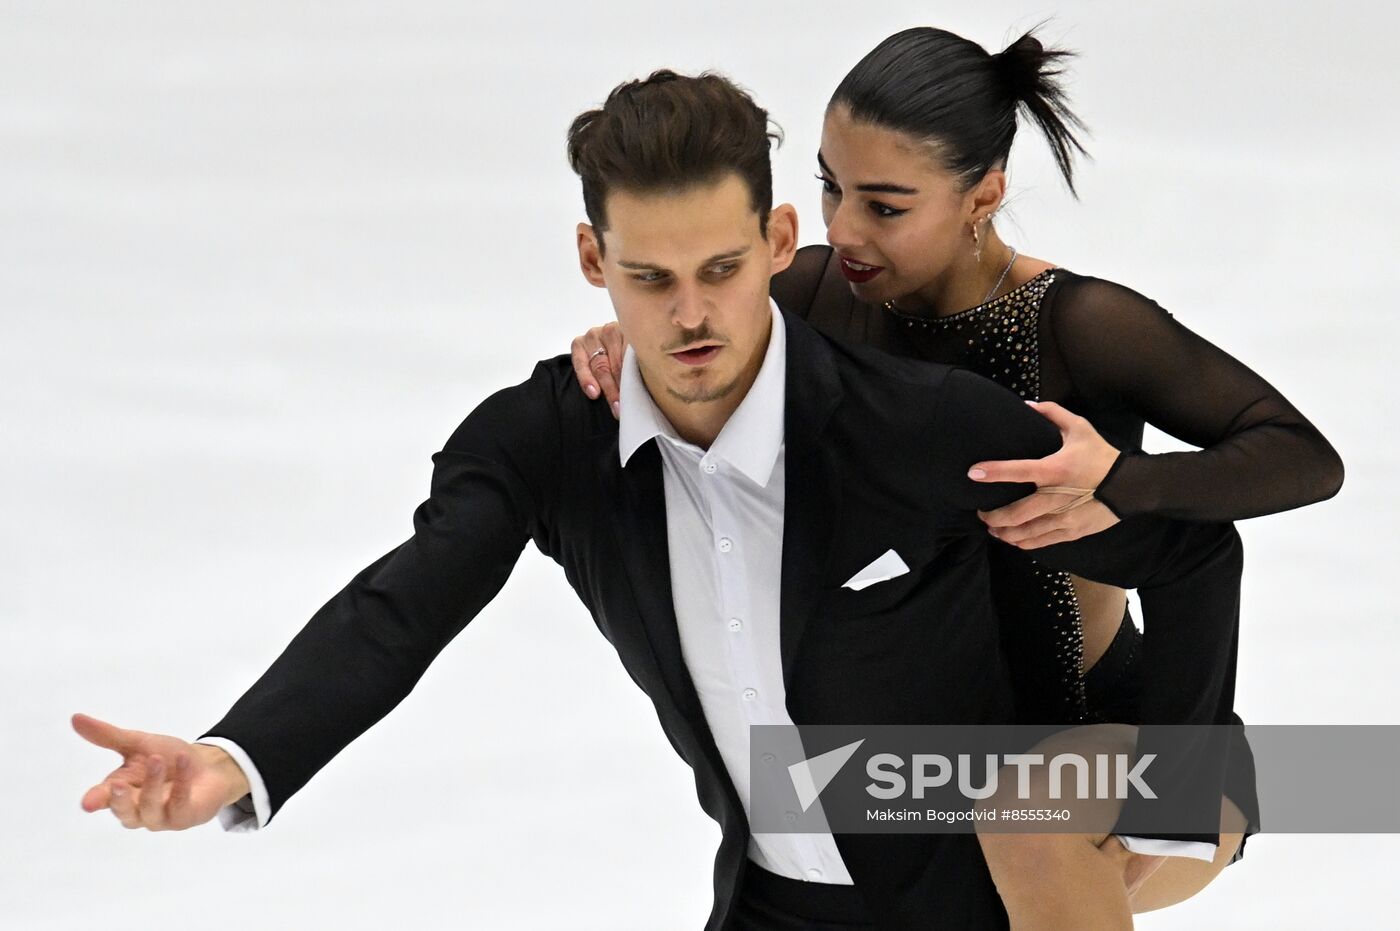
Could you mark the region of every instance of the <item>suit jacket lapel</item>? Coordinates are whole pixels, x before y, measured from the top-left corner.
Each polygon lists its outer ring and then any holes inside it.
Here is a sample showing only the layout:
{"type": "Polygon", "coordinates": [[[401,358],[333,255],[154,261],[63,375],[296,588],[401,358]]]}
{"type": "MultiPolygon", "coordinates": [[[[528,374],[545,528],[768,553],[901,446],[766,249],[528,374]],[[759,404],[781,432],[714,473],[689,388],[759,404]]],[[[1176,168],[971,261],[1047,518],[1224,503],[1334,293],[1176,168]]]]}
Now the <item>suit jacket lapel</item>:
{"type": "Polygon", "coordinates": [[[843,396],[830,347],[806,324],[784,313],[787,329],[787,359],[785,433],[785,490],[782,562],[780,643],[784,681],[791,682],[792,669],[807,622],[827,579],[826,567],[839,506],[840,485],[832,465],[833,459],[823,441],[826,425],[843,396]]]}
{"type": "Polygon", "coordinates": [[[698,695],[683,660],[672,595],[664,485],[660,455],[653,440],[634,452],[625,470],[620,467],[616,436],[599,453],[608,459],[599,463],[601,475],[610,476],[612,485],[603,500],[616,509],[606,521],[616,535],[622,556],[623,569],[627,574],[647,640],[663,681],[677,707],[691,722],[703,717],[698,695]]]}

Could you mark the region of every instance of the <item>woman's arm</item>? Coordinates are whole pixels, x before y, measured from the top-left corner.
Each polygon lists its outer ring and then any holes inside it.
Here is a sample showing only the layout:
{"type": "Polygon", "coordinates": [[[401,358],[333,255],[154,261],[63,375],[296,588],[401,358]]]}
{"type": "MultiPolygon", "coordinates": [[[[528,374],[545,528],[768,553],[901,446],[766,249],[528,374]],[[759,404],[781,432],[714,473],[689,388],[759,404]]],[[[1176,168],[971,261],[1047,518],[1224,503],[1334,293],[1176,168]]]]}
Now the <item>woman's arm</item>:
{"type": "Polygon", "coordinates": [[[1183,326],[1156,303],[1123,286],[1097,279],[1072,276],[1064,282],[1046,308],[1049,340],[1041,341],[1042,375],[1058,364],[1071,387],[1070,395],[1095,408],[1126,408],[1161,430],[1201,449],[1197,451],[1154,454],[1125,451],[1097,487],[1096,497],[1120,517],[1147,513],[1186,520],[1230,521],[1292,509],[1334,496],[1344,479],[1341,458],[1319,431],[1270,384],[1236,359],[1183,326]]]}

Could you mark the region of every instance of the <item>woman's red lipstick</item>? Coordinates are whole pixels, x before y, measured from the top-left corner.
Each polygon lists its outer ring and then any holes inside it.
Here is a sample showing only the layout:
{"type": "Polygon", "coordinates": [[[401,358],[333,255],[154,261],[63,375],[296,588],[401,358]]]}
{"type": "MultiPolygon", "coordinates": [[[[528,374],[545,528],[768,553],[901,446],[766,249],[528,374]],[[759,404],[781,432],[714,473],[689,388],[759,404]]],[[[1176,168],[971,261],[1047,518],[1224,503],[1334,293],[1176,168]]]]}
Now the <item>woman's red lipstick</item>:
{"type": "Polygon", "coordinates": [[[854,263],[845,256],[840,256],[840,268],[845,277],[853,283],[863,283],[869,281],[885,270],[884,267],[869,265],[865,263],[854,263]]]}

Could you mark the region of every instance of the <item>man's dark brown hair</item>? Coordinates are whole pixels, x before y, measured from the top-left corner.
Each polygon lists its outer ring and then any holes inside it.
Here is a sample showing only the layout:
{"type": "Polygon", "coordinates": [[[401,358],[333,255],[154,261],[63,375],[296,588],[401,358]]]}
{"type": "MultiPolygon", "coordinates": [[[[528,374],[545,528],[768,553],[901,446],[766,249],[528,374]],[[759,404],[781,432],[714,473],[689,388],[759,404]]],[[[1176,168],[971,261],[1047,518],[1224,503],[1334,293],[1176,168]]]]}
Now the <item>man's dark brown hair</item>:
{"type": "Polygon", "coordinates": [[[585,211],[590,223],[600,235],[607,227],[605,199],[615,189],[644,193],[681,190],[718,181],[730,173],[738,174],[746,184],[764,236],[772,203],[770,142],[781,143],[781,133],[776,126],[770,132],[768,114],[744,91],[721,75],[710,72],[688,77],[663,68],[643,80],[627,81],[613,89],[601,108],[583,112],[573,122],[568,133],[568,155],[571,167],[581,177],[585,211]]]}

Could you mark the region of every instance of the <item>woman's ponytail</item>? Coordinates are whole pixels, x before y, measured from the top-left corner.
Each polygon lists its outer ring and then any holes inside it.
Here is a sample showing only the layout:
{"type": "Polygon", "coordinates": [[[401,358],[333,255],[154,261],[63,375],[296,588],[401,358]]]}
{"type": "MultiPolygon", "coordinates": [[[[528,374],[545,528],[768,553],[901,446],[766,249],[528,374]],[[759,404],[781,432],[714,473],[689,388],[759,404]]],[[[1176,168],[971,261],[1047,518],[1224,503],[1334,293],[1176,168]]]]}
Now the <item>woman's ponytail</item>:
{"type": "Polygon", "coordinates": [[[1013,102],[1024,106],[1046,137],[1059,170],[1071,192],[1075,192],[1073,180],[1073,153],[1088,155],[1073,130],[1087,131],[1086,127],[1071,109],[1060,78],[1064,71],[1059,62],[1074,56],[1073,52],[1057,49],[1047,50],[1032,31],[1028,31],[1000,53],[991,56],[1005,89],[1013,102]]]}
{"type": "Polygon", "coordinates": [[[1062,62],[1074,53],[1058,49],[1046,49],[1031,30],[994,56],[977,44],[945,30],[920,26],[891,35],[862,59],[840,83],[828,105],[848,107],[852,118],[899,131],[931,144],[946,168],[955,173],[966,187],[976,185],[991,168],[1005,165],[1017,127],[1017,111],[1023,106],[1044,133],[1066,185],[1074,194],[1073,159],[1075,152],[1087,154],[1074,132],[1087,129],[1070,108],[1061,82],[1062,62]]]}

